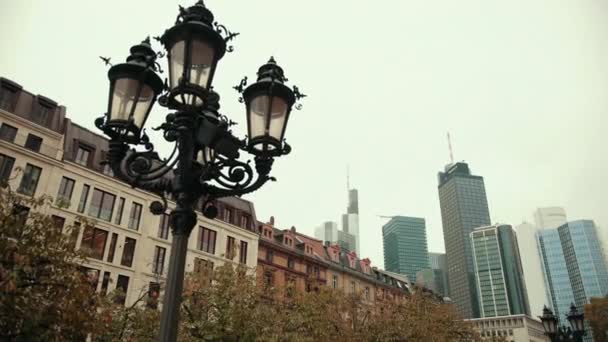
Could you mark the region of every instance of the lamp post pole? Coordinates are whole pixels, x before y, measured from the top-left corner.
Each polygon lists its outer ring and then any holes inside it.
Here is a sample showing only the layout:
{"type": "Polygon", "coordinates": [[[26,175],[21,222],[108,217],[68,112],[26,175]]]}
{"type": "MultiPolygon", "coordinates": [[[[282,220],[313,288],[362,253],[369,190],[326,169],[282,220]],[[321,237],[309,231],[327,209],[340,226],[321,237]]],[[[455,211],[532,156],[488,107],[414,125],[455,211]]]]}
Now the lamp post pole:
{"type": "Polygon", "coordinates": [[[184,283],[185,264],[189,237],[198,220],[195,210],[200,210],[206,218],[213,219],[217,216],[216,199],[229,196],[239,196],[255,191],[274,178],[269,175],[275,158],[290,153],[291,149],[284,139],[287,124],[292,108],[302,108],[296,102],[305,96],[295,86],[288,88],[283,70],[273,58],[259,68],[257,81],[248,86],[246,77],[235,87],[246,107],[248,135],[245,139],[236,138],[229,128],[236,123],[219,113],[219,96],[211,87],[218,62],[225,53],[234,50],[226,44],[237,36],[215,21],[212,14],[201,0],[187,9],[181,7],[175,24],[158,39],[165,46],[169,69],[168,79],[163,82],[158,73],[163,73],[156,59],[165,55],[153,51],[149,38],[131,48],[131,53],[126,62],[112,66],[109,71],[110,89],[107,113],[94,122],[110,139],[107,163],[111,166],[115,176],[133,186],[158,194],[161,200],[152,203],[150,209],[153,214],[162,215],[169,209],[167,197],[175,198],[176,205],[169,217],[173,237],[162,310],[159,340],[170,342],[177,340],[181,299],[184,283]],[[143,128],[156,102],[172,111],[156,130],[162,131],[164,140],[175,145],[171,157],[160,160],[143,128]],[[239,159],[242,151],[254,156],[254,164],[239,159]]]}

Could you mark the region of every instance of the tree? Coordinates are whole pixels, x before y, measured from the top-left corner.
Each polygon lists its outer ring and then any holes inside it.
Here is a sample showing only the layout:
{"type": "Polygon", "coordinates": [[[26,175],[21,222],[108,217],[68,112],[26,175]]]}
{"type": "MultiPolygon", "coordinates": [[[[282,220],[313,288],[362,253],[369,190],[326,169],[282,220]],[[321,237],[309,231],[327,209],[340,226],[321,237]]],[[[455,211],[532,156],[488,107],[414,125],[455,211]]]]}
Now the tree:
{"type": "Polygon", "coordinates": [[[590,303],[585,305],[585,317],[589,324],[591,328],[593,335],[595,341],[608,341],[608,296],[604,298],[591,298],[590,303]]]}
{"type": "Polygon", "coordinates": [[[77,227],[67,227],[68,234],[63,234],[55,221],[43,213],[52,202],[50,197],[34,198],[22,197],[5,188],[0,191],[0,340],[19,341],[80,340],[86,337],[86,333],[95,331],[95,322],[97,303],[97,298],[89,278],[78,268],[85,258],[80,252],[74,250],[74,243],[69,237],[69,233],[77,227]]]}

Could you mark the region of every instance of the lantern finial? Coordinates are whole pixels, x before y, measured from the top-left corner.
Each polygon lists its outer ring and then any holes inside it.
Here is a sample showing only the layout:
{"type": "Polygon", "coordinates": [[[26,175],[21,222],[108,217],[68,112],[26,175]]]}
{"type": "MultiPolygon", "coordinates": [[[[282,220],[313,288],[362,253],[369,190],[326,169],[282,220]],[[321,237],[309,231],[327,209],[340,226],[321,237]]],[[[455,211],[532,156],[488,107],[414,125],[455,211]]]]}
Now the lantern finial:
{"type": "Polygon", "coordinates": [[[276,63],[275,57],[270,57],[269,61],[265,64],[260,67],[258,71],[258,81],[266,80],[281,83],[287,82],[287,79],[285,78],[283,69],[276,63]]]}

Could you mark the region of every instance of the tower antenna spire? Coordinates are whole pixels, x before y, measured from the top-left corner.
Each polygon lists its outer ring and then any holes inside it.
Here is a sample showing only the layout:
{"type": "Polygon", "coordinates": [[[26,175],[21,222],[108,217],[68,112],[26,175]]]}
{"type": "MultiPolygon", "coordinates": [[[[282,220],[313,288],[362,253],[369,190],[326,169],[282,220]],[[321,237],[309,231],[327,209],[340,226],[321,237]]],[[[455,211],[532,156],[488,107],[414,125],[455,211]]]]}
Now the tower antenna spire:
{"type": "Polygon", "coordinates": [[[349,189],[350,191],[350,169],[348,163],[347,166],[347,193],[348,191],[349,189]]]}
{"type": "Polygon", "coordinates": [[[451,136],[449,132],[447,132],[448,146],[449,146],[450,160],[451,164],[455,163],[454,162],[453,151],[451,139],[451,136]]]}

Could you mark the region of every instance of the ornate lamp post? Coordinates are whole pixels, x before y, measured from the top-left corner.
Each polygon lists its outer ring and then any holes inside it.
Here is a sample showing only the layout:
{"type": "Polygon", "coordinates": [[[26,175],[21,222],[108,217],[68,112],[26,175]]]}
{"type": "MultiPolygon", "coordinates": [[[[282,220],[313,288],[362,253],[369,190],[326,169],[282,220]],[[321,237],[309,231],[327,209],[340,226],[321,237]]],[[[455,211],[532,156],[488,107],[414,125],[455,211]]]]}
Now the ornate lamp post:
{"type": "Polygon", "coordinates": [[[186,9],[181,7],[175,24],[158,39],[167,51],[169,70],[169,81],[164,83],[158,75],[161,70],[156,60],[160,55],[152,49],[149,39],[132,47],[126,63],[115,65],[109,70],[110,89],[107,113],[94,123],[111,139],[107,162],[117,177],[133,186],[158,193],[162,200],[153,202],[149,208],[154,215],[163,214],[167,209],[166,195],[176,200],[176,207],[169,216],[173,239],[161,319],[160,341],[176,341],[188,239],[197,219],[195,208],[211,219],[217,217],[217,209],[212,205],[215,199],[228,196],[239,196],[256,190],[273,178],[269,175],[275,157],[288,154],[291,149],[284,139],[288,119],[296,101],[305,96],[295,87],[287,88],[283,70],[272,58],[258,70],[258,80],[247,87],[246,77],[235,89],[243,96],[241,101],[245,102],[248,126],[248,138],[242,140],[235,137],[229,128],[235,123],[219,113],[219,95],[212,90],[212,83],[218,63],[225,53],[233,50],[226,44],[236,36],[214,21],[213,15],[200,0],[195,5],[186,9]],[[159,159],[143,128],[155,102],[171,111],[162,125],[153,129],[161,130],[166,141],[174,143],[174,150],[169,158],[159,159]],[[248,152],[254,156],[254,165],[239,160],[240,152],[248,152]],[[143,148],[135,149],[140,144],[143,148]]]}
{"type": "Polygon", "coordinates": [[[558,318],[553,314],[552,310],[545,306],[543,310],[543,315],[539,317],[543,325],[545,332],[552,342],[565,341],[581,342],[586,333],[584,329],[584,314],[578,312],[575,305],[571,304],[570,312],[566,315],[571,327],[561,326],[560,328],[558,318]]]}

